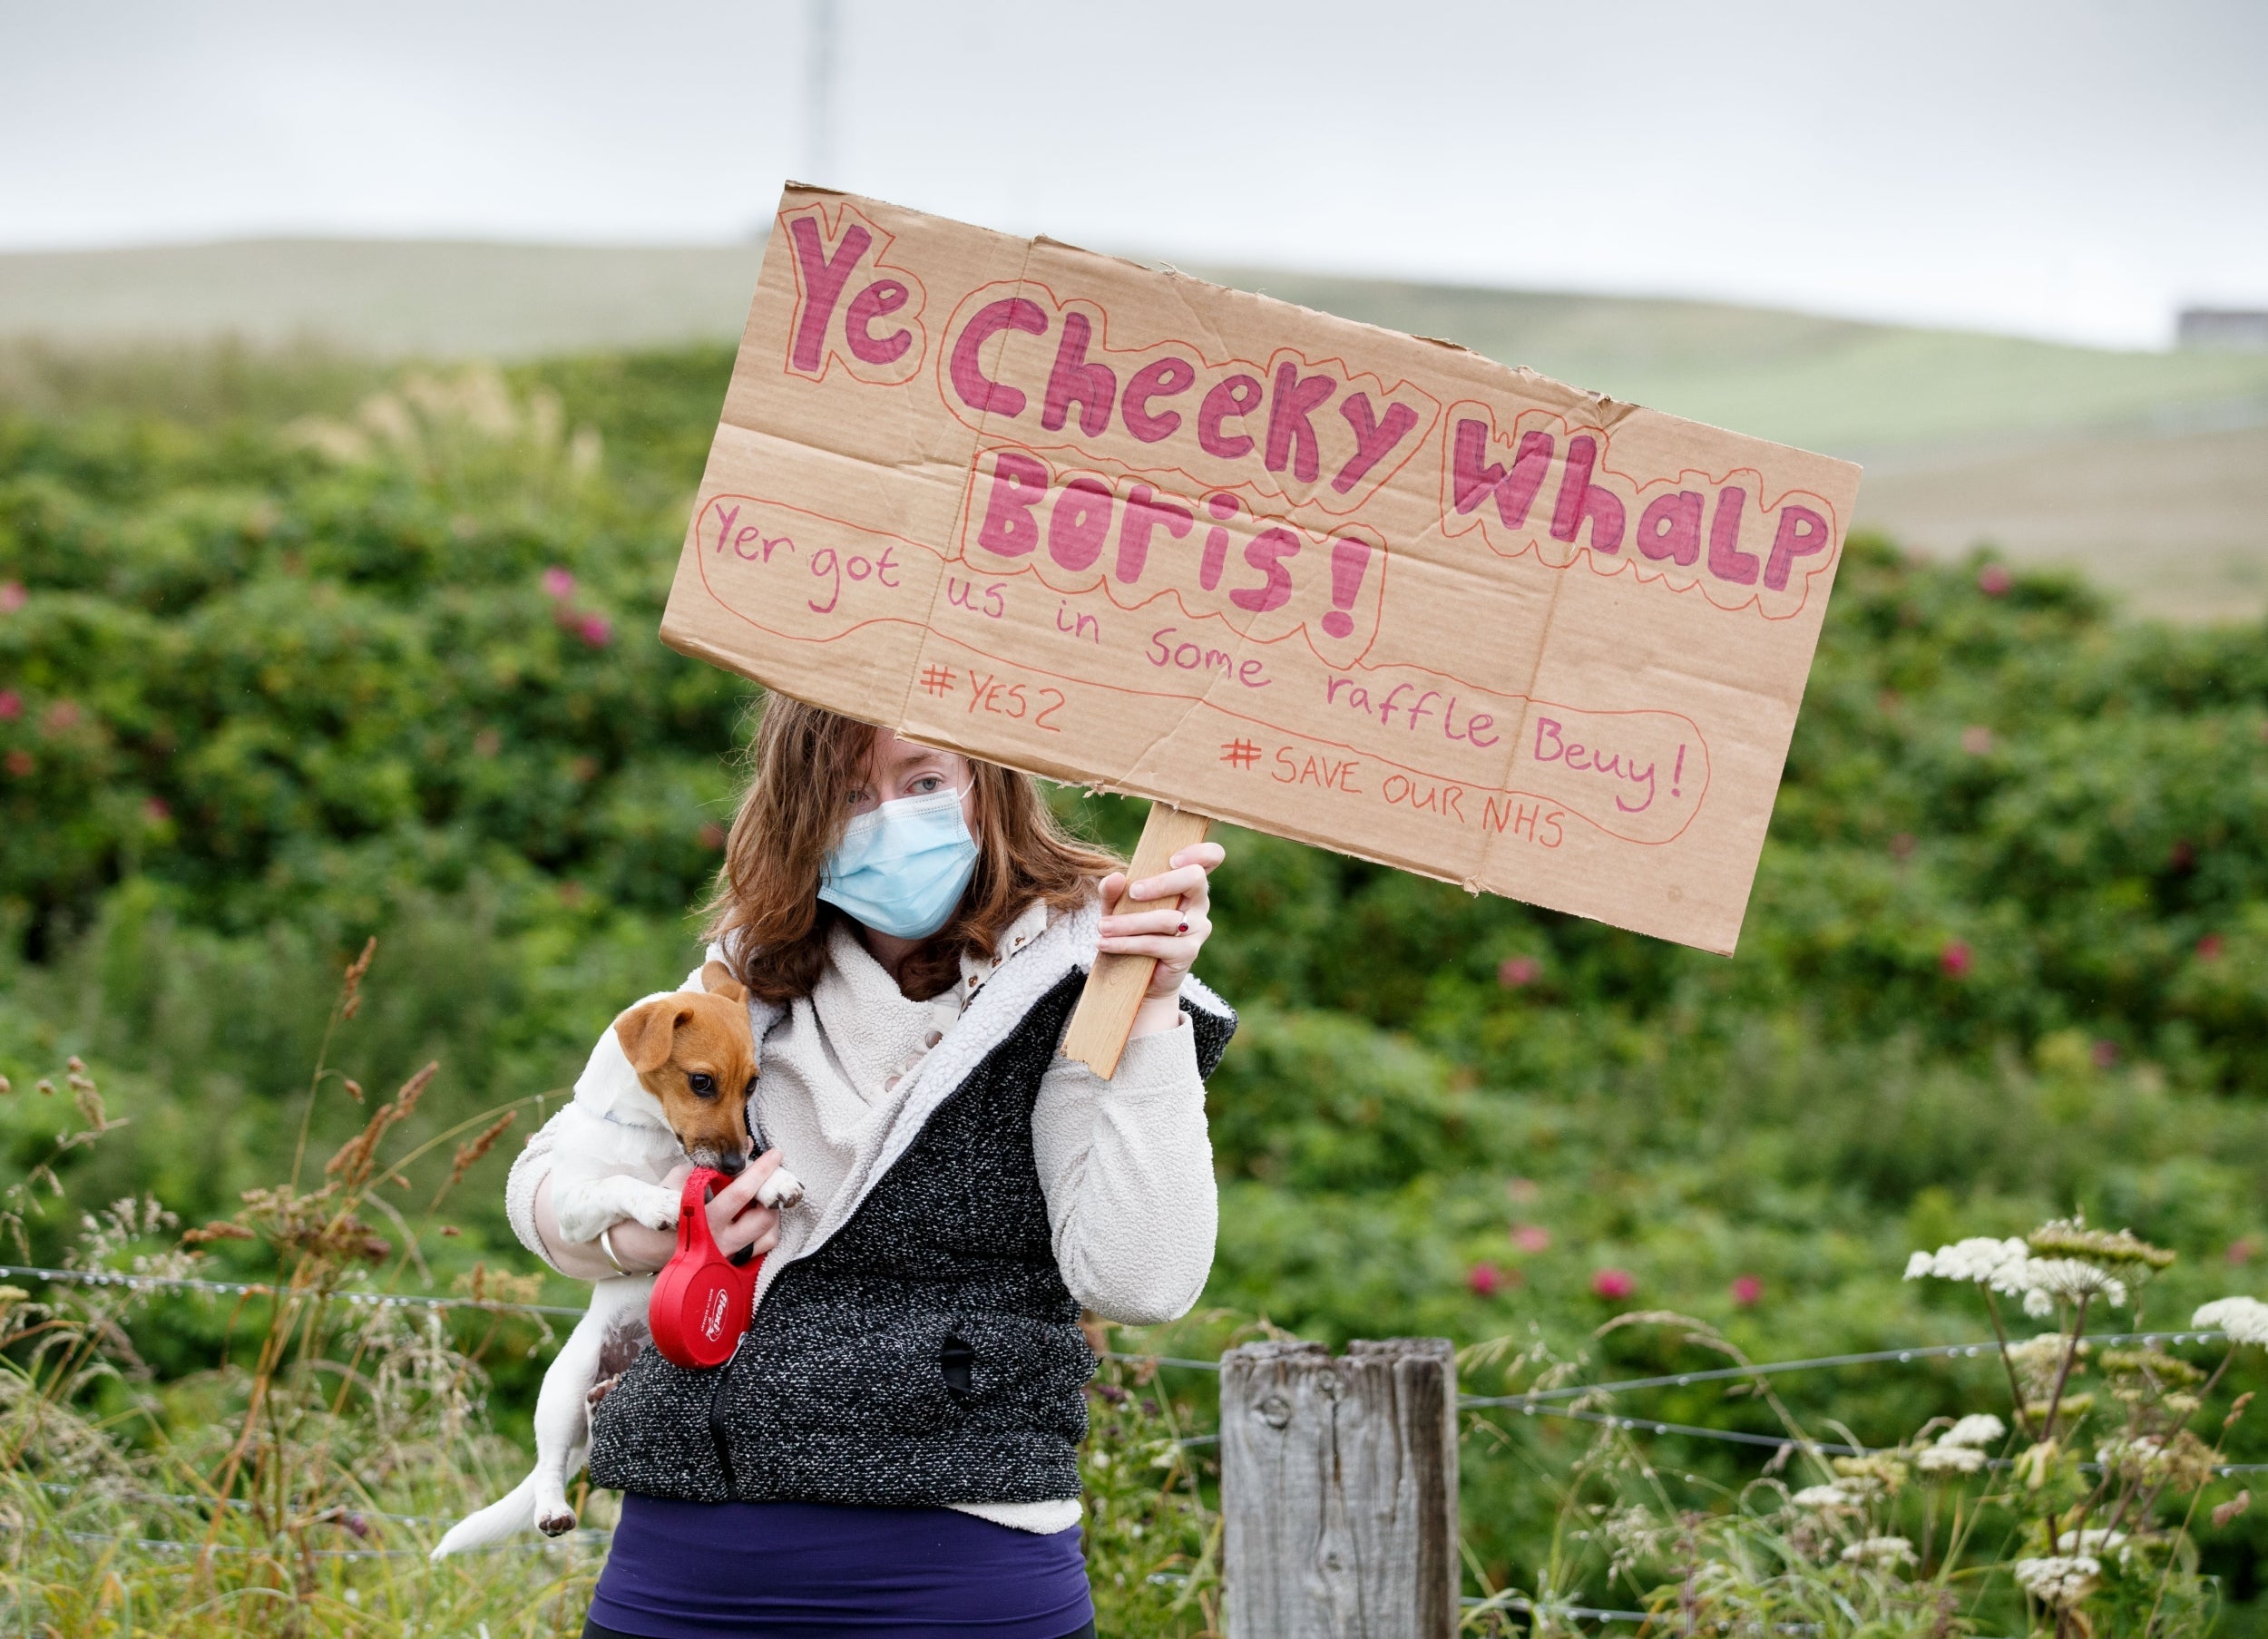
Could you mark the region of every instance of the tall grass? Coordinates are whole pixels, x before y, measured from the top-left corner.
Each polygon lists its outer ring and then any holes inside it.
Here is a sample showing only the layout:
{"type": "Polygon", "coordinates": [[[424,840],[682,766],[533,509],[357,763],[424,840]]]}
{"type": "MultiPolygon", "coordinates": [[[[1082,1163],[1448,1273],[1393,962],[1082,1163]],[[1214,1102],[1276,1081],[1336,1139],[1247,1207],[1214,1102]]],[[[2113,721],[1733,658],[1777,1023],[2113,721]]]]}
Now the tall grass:
{"type": "Polygon", "coordinates": [[[0,340],[0,410],[40,415],[106,415],[177,417],[185,421],[273,420],[318,409],[344,411],[391,373],[388,366],[311,342],[272,347],[228,337],[206,342],[161,342],[105,346],[69,346],[21,336],[0,340]]]}
{"type": "MultiPolygon", "coordinates": [[[[371,1302],[426,1274],[419,1249],[447,1195],[508,1131],[514,1110],[419,1131],[418,1107],[439,1068],[429,1061],[381,1102],[329,1060],[336,1034],[360,1013],[372,945],[347,969],[303,1096],[302,1136],[318,1103],[351,1104],[365,1111],[360,1126],[327,1157],[302,1149],[284,1179],[244,1193],[234,1211],[187,1230],[155,1196],[127,1197],[81,1217],[64,1254],[74,1268],[192,1279],[216,1244],[244,1244],[269,1272],[268,1295],[231,1305],[217,1363],[168,1379],[153,1371],[135,1339],[166,1325],[183,1300],[153,1297],[152,1288],[58,1285],[42,1300],[15,1286],[0,1293],[0,1489],[7,1529],[7,1591],[18,1623],[52,1634],[372,1632],[572,1634],[597,1561],[587,1542],[493,1554],[477,1562],[428,1566],[421,1552],[450,1518],[505,1483],[518,1453],[487,1429],[483,1411],[490,1356],[546,1341],[541,1322],[494,1306],[528,1300],[535,1282],[477,1268],[459,1283],[473,1305],[455,1315],[371,1302]],[[419,1212],[385,1197],[426,1156],[446,1157],[447,1174],[419,1212]]],[[[31,1255],[28,1226],[62,1191],[54,1163],[99,1144],[121,1124],[76,1057],[67,1075],[76,1107],[44,1158],[6,1188],[0,1225],[16,1256],[31,1255]]],[[[49,1079],[10,1097],[55,1097],[49,1079]]]]}
{"type": "MultiPolygon", "coordinates": [[[[1515,1611],[1538,1633],[1573,1629],[1571,1609],[1621,1595],[1679,1634],[1859,1634],[1930,1639],[2015,1629],[2061,1639],[2188,1639],[2213,1624],[2221,1590],[2199,1566],[2203,1523],[2224,1528],[2250,1509],[2250,1493],[2216,1471],[2253,1395],[2220,1400],[2231,1364],[2268,1341],[2268,1304],[2228,1298],[2172,1320],[2228,1333],[2204,1366],[2155,1344],[2102,1346],[2088,1334],[2144,1324],[2145,1289],[2175,1257],[2131,1235],[2059,1219],[2022,1238],[1974,1237],[1911,1256],[1907,1279],[1935,1277],[1975,1287],[1997,1339],[2004,1411],[1932,1416],[1898,1442],[1869,1449],[1833,1418],[1801,1416],[1761,1373],[1741,1384],[1769,1412],[1784,1441],[1760,1475],[1729,1485],[1665,1468],[1612,1416],[1552,1483],[1559,1502],[1527,1586],[1490,1586],[1467,1623],[1498,1632],[1515,1611]],[[2011,1336],[2026,1316],[2057,1322],[2035,1336],[2011,1336]],[[2201,1514],[2209,1490],[2223,1500],[2201,1514]]],[[[1564,1389],[1577,1371],[1543,1346],[1502,1341],[1466,1351],[1464,1363],[1527,1374],[1530,1391],[1564,1389]]],[[[1656,1330],[1745,1368],[1745,1354],[1706,1323],[1671,1312],[1635,1312],[1600,1328],[1656,1330]]],[[[1579,1413],[1612,1405],[1603,1391],[1560,1401],[1579,1413]]],[[[1506,1429],[1484,1412],[1473,1430],[1509,1444],[1506,1429]]]]}

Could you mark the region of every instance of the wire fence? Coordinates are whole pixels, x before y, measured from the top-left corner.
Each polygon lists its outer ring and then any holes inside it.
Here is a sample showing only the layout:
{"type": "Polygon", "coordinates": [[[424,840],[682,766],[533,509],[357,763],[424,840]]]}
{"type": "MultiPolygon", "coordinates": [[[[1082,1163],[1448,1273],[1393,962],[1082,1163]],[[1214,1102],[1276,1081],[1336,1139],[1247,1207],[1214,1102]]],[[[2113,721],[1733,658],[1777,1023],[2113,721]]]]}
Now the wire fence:
{"type": "MultiPolygon", "coordinates": [[[[1980,1358],[1999,1353],[1997,1341],[1926,1345],[1774,1361],[1560,1387],[1510,1395],[1460,1395],[1460,1410],[1504,1409],[1576,1420],[1636,1434],[1686,1437],[1773,1449],[1806,1449],[1831,1456],[1864,1457],[1886,1449],[1691,1424],[1572,1407],[1558,1402],[1591,1396],[1610,1397],[1628,1392],[1863,1365],[1908,1364],[1925,1360],[1980,1358]]],[[[2226,1340],[2222,1331],[2195,1330],[2175,1332],[2096,1333],[2088,1341],[2106,1346],[2135,1344],[2149,1347],[2202,1344],[2226,1340]]],[[[1220,1361],[1111,1351],[1105,1359],[1218,1372],[1220,1361]]],[[[2213,1471],[2221,1478],[2268,1471],[2268,1463],[2217,1464],[2213,1471]]],[[[1191,1448],[1218,1444],[1217,1435],[1184,1438],[1178,1444],[1191,1448]]],[[[2083,1470],[2098,1470],[2099,1464],[2082,1463],[2083,1470]]]]}
{"type": "MultiPolygon", "coordinates": [[[[1460,1395],[1460,1409],[1504,1409],[1569,1418],[1638,1432],[1681,1435],[1734,1443],[1776,1447],[1794,1444],[1788,1436],[1759,1434],[1568,1408],[1558,1401],[1858,1366],[1997,1356],[2000,1344],[1988,1341],[1929,1344],[1713,1368],[1497,1395],[1460,1395]]],[[[276,1284],[122,1272],[0,1264],[0,1278],[18,1277],[96,1287],[176,1290],[269,1298],[290,1293],[276,1284]]],[[[585,1311],[575,1307],[445,1295],[397,1293],[347,1288],[323,1294],[300,1293],[353,1304],[523,1313],[579,1319],[585,1311]]],[[[2088,1341],[2098,1345],[2186,1346],[2225,1341],[2226,1333],[2214,1329],[2094,1334],[2088,1341]]],[[[1102,1358],[1163,1368],[1218,1372],[1220,1361],[1145,1352],[1108,1351],[1102,1358]]],[[[1812,1440],[1804,1443],[1829,1454],[1862,1456],[1879,1449],[1812,1440]]],[[[2215,1471],[2225,1474],[2268,1470],[2268,1464],[2225,1465],[2215,1471]]],[[[1216,1437],[1198,1437],[1183,1444],[1209,1444],[1216,1437]]]]}
{"type": "MultiPolygon", "coordinates": [[[[1994,1341],[1921,1345],[1657,1374],[1596,1383],[1561,1385],[1514,1394],[1459,1396],[1460,1409],[1511,1410],[1578,1421],[1642,1436],[1688,1438],[1783,1452],[1803,1449],[1827,1455],[1862,1457],[1882,1449],[1671,1421],[1565,1403],[1579,1400],[1845,1368],[1997,1356],[2001,1346],[1994,1341]]],[[[183,1291],[243,1297],[318,1296],[357,1305],[463,1310],[577,1319],[585,1312],[571,1306],[351,1289],[294,1294],[288,1286],[187,1276],[0,1264],[0,1276],[103,1288],[183,1291]]],[[[2107,1333],[2089,1339],[2100,1345],[2186,1346],[2225,1341],[2222,1331],[2194,1330],[2107,1333]]],[[[1109,1351],[1102,1358],[1123,1363],[1217,1374],[1220,1361],[1135,1351],[1109,1351]]],[[[585,1527],[562,1539],[498,1546],[519,1551],[541,1551],[570,1544],[603,1546],[611,1533],[585,1527]]],[[[65,1532],[73,1541],[120,1544],[161,1552],[193,1552],[195,1545],[65,1532]]],[[[317,1556],[355,1560],[415,1556],[420,1550],[370,1548],[315,1549],[317,1556]]],[[[1644,1613],[1554,1605],[1550,1614],[1606,1622],[1644,1621],[1644,1613]]],[[[2214,1474],[2228,1477],[2268,1471],[2268,1463],[2217,1464],[2214,1474]]],[[[1185,1437],[1175,1443],[1188,1449],[1217,1445],[1217,1434],[1185,1437]]],[[[411,1523],[437,1523],[416,1516],[371,1516],[411,1523]]],[[[184,1504],[211,1500],[181,1497],[162,1499],[184,1504]]],[[[1504,1607],[1535,1614],[1520,1605],[1504,1607]]],[[[232,1546],[227,1552],[260,1551],[232,1546]]]]}
{"type": "Polygon", "coordinates": [[[464,1309],[497,1312],[516,1312],[579,1319],[586,1311],[577,1307],[497,1301],[469,1297],[385,1293],[358,1288],[344,1288],[320,1293],[269,1283],[209,1280],[200,1277],[172,1276],[100,1270],[60,1269],[0,1263],[0,1279],[19,1277],[100,1288],[188,1291],[235,1296],[323,1298],[361,1306],[411,1307],[446,1310],[464,1309]]]}

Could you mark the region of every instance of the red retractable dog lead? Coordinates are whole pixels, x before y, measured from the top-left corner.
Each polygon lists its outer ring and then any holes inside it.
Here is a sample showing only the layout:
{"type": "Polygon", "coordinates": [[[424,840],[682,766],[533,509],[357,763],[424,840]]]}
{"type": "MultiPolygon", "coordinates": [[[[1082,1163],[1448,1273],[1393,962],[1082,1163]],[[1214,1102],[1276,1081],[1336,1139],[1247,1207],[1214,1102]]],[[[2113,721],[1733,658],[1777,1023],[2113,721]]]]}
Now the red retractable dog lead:
{"type": "Polygon", "coordinates": [[[722,1173],[702,1167],[685,1180],[681,1195],[677,1250],[659,1275],[650,1299],[650,1328],[656,1348],[670,1362],[686,1369],[711,1369],[729,1360],[750,1322],[761,1255],[737,1264],[720,1251],[711,1234],[705,1208],[711,1194],[729,1182],[722,1173]]]}

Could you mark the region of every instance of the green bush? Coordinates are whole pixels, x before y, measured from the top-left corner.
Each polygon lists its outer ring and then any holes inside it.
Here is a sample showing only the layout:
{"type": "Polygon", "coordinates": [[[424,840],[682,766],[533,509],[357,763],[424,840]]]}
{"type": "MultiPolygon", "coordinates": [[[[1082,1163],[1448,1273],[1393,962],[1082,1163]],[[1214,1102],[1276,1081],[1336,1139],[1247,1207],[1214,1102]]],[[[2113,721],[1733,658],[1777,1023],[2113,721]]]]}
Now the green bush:
{"type": "MultiPolygon", "coordinates": [[[[1865,539],[1848,547],[1736,958],[1727,961],[1262,836],[1232,833],[1206,974],[1246,1016],[1210,1097],[1225,1212],[1209,1305],[1331,1341],[1368,1333],[1535,1338],[1608,1374],[1677,1365],[1673,1343],[1598,1324],[1640,1303],[1700,1314],[1758,1359],[1974,1334],[1974,1320],[1893,1277],[1911,1245],[2080,1209],[2183,1252],[2168,1305],[2244,1289],[2268,1236],[2268,632],[2129,625],[2069,577],[1921,562],[1865,539]],[[1629,1278],[1627,1299],[1593,1290],[1603,1270],[1629,1278]]],[[[398,379],[373,396],[329,366],[294,403],[273,375],[170,366],[207,413],[179,420],[74,387],[0,423],[0,1062],[19,1093],[0,1106],[0,1153],[27,1166],[55,1117],[27,1087],[80,1053],[133,1125],[64,1172],[78,1205],[155,1186],[184,1212],[224,1213],[290,1143],[336,971],[373,933],[382,941],[356,1050],[375,1083],[438,1058],[431,1120],[561,1094],[608,1017],[695,959],[689,913],[715,870],[749,687],[663,649],[652,637],[730,355],[696,350],[398,379]]],[[[1549,1513],[1528,1466],[1571,1457],[1580,1435],[1541,1418],[1468,1455],[1468,1531],[1479,1564],[1517,1566],[1549,1513]]],[[[1887,1440],[1960,1401],[1959,1368],[1792,1381],[1791,1404],[1887,1440]]],[[[519,1254],[500,1222],[501,1152],[464,1185],[434,1278],[519,1254]]],[[[1065,815],[1123,848],[1139,824],[1136,805],[1061,792],[1065,815]]],[[[1761,1427],[1755,1409],[1695,1389],[1648,1404],[1668,1418],[1761,1427]]],[[[520,1415],[534,1367],[497,1366],[497,1405],[520,1415]]],[[[1676,1459],[1731,1480],[1748,1459],[1696,1444],[1676,1459]]],[[[187,1371],[218,1345],[192,1334],[167,1360],[187,1371]]],[[[52,1255],[68,1216],[33,1225],[52,1255]]]]}

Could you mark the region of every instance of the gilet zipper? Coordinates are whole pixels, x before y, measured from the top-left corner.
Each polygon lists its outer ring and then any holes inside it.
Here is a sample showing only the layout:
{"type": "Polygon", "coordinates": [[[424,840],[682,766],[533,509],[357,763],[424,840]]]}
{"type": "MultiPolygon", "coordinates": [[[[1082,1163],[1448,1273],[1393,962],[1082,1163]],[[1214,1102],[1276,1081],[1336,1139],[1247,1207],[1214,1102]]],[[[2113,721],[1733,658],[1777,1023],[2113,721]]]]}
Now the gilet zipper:
{"type": "Polygon", "coordinates": [[[708,1402],[707,1418],[709,1430],[721,1469],[728,1499],[738,1499],[738,1485],[729,1446],[729,1437],[725,1416],[724,1392],[741,1348],[747,1343],[744,1332],[731,1357],[716,1370],[716,1379],[708,1402]]]}

